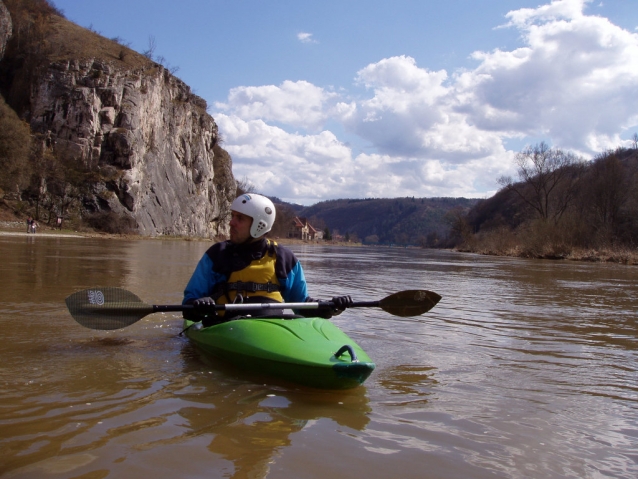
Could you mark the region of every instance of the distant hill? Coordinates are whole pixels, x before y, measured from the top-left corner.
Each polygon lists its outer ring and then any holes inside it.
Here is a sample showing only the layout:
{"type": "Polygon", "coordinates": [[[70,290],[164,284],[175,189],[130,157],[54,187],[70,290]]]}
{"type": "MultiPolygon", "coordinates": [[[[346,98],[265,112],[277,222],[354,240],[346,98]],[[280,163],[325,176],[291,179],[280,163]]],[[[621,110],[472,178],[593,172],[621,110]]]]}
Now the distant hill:
{"type": "Polygon", "coordinates": [[[454,210],[466,213],[477,203],[477,199],[455,198],[409,198],[377,199],[345,199],[325,201],[308,207],[301,207],[297,205],[286,205],[298,216],[308,218],[313,226],[323,229],[327,227],[331,232],[357,239],[367,243],[425,245],[429,241],[430,245],[440,244],[448,235],[450,230],[449,213],[454,210]]]}
{"type": "Polygon", "coordinates": [[[289,211],[296,216],[300,216],[300,213],[304,210],[305,206],[299,204],[289,203],[284,201],[277,197],[269,196],[269,198],[273,203],[279,207],[282,207],[289,211]]]}

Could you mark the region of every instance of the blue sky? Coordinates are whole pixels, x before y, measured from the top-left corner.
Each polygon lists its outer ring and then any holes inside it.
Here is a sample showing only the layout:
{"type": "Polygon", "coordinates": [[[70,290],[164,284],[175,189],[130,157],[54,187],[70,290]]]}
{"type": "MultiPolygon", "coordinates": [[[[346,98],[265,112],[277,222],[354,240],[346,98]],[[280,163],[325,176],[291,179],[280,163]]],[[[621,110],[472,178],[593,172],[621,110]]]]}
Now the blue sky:
{"type": "Polygon", "coordinates": [[[259,192],[304,205],[328,199],[415,196],[487,197],[494,193],[498,176],[515,174],[513,156],[526,145],[543,141],[588,159],[607,149],[633,145],[631,138],[638,129],[638,11],[635,0],[486,0],[303,1],[211,0],[53,0],[69,20],[110,38],[119,37],[137,51],[146,51],[152,38],[157,55],[208,104],[233,161],[234,177],[250,181],[259,192]]]}

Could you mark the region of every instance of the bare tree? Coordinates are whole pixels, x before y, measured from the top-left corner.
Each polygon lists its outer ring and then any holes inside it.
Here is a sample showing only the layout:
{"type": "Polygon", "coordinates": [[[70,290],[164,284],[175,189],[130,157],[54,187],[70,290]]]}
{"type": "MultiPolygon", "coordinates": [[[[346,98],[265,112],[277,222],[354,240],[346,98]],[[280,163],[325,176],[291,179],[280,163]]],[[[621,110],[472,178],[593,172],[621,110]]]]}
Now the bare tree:
{"type": "Polygon", "coordinates": [[[256,193],[256,187],[247,177],[243,177],[241,180],[237,180],[236,185],[236,196],[239,196],[243,194],[250,193],[256,193]]]}
{"type": "Polygon", "coordinates": [[[633,143],[633,147],[634,149],[638,149],[638,133],[635,132],[632,137],[631,139],[633,143]]]}
{"type": "Polygon", "coordinates": [[[311,216],[313,217],[308,218],[308,221],[316,231],[324,231],[327,226],[326,222],[322,219],[315,215],[311,216]]]}
{"type": "Polygon", "coordinates": [[[472,228],[469,223],[467,217],[467,213],[463,208],[457,207],[448,211],[445,215],[444,220],[450,226],[449,239],[450,243],[454,246],[456,246],[471,240],[473,233],[472,228]]]}
{"type": "Polygon", "coordinates": [[[292,209],[286,205],[278,204],[276,207],[276,217],[275,222],[271,231],[270,235],[274,237],[284,238],[287,237],[294,219],[296,215],[292,209]]]}
{"type": "Polygon", "coordinates": [[[550,148],[546,143],[542,142],[536,145],[528,147],[517,155],[515,160],[518,167],[519,183],[514,183],[511,177],[500,177],[497,182],[502,186],[513,191],[544,220],[551,219],[557,223],[576,195],[576,185],[583,171],[583,164],[581,160],[571,153],[566,153],[559,149],[550,148]]]}
{"type": "Polygon", "coordinates": [[[590,172],[590,179],[587,185],[587,196],[598,223],[605,225],[614,225],[618,220],[620,211],[629,195],[629,190],[625,175],[625,170],[620,161],[615,153],[611,152],[598,158],[591,167],[590,172]]]}
{"type": "Polygon", "coordinates": [[[148,39],[148,48],[141,53],[146,57],[151,60],[153,60],[156,47],[156,42],[155,37],[151,35],[148,39]]]}

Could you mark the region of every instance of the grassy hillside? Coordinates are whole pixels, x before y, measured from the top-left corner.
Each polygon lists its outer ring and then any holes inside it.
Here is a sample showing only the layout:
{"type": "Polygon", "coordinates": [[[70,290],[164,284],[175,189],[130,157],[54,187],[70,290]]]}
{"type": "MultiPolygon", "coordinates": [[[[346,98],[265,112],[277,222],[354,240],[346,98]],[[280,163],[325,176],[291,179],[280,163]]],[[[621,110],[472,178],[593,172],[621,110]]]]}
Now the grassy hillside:
{"type": "Polygon", "coordinates": [[[0,67],[0,91],[14,110],[22,117],[28,109],[33,81],[40,74],[42,69],[54,62],[87,59],[99,59],[107,62],[114,68],[129,71],[151,71],[159,67],[150,54],[144,55],[133,50],[120,38],[107,38],[94,31],[79,26],[65,19],[62,13],[46,0],[2,0],[10,12],[13,23],[13,35],[9,42],[0,67]]]}

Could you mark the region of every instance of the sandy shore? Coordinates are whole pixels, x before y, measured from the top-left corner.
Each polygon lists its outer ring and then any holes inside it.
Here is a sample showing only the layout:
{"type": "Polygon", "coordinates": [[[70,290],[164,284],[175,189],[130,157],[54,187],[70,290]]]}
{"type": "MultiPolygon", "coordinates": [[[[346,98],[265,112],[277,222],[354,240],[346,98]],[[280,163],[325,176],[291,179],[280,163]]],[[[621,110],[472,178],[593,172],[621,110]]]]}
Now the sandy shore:
{"type": "Polygon", "coordinates": [[[45,232],[31,234],[24,232],[4,231],[0,231],[0,236],[18,236],[41,237],[66,237],[81,238],[85,237],[84,235],[76,234],[59,233],[45,232]]]}

